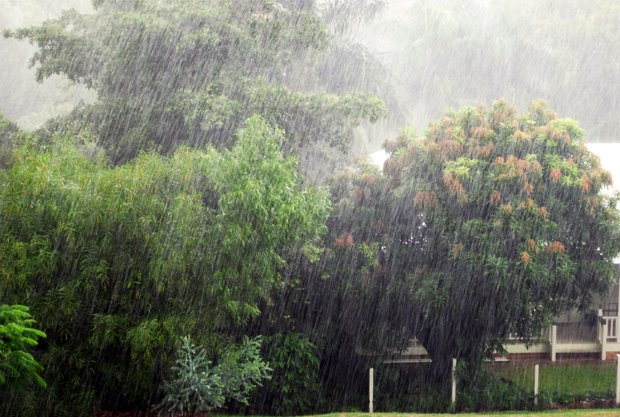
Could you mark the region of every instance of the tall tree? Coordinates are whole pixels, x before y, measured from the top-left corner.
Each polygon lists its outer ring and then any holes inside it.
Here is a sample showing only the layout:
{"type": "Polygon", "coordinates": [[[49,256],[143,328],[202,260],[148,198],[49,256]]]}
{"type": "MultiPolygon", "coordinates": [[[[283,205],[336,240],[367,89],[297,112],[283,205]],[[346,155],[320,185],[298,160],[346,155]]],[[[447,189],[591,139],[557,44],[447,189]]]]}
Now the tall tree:
{"type": "Polygon", "coordinates": [[[271,122],[281,126],[289,133],[283,149],[301,156],[302,167],[311,174],[315,155],[348,151],[353,137],[353,128],[366,120],[375,121],[384,115],[386,109],[380,100],[360,94],[341,96],[320,92],[295,91],[299,79],[309,78],[313,68],[301,69],[293,64],[297,56],[324,49],[328,41],[327,33],[314,7],[292,7],[289,2],[208,0],[159,2],[155,1],[134,1],[122,2],[99,0],[94,2],[96,13],[81,15],[68,10],[58,19],[48,21],[39,26],[7,33],[20,39],[30,39],[39,49],[31,62],[37,66],[38,80],[59,72],[97,91],[99,103],[82,108],[73,116],[92,126],[100,144],[106,148],[114,162],[126,161],[145,148],[168,153],[183,143],[198,147],[210,144],[220,147],[231,147],[232,133],[252,114],[259,113],[271,122]]]}
{"type": "Polygon", "coordinates": [[[324,325],[345,335],[358,350],[379,352],[406,346],[415,336],[431,355],[437,378],[445,378],[452,356],[476,364],[496,351],[511,333],[532,341],[558,313],[570,308],[588,309],[595,295],[607,291],[614,275],[613,259],[620,251],[620,218],[615,199],[600,193],[611,181],[610,175],[600,167],[599,160],[584,147],[581,128],[573,120],[559,119],[542,102],[533,102],[525,116],[501,100],[489,107],[469,108],[450,114],[430,125],[423,138],[406,129],[396,142],[385,145],[391,154],[381,173],[371,167],[362,167],[341,177],[333,187],[335,209],[328,224],[330,231],[326,244],[333,248],[325,253],[322,271],[310,267],[303,285],[308,290],[304,303],[297,304],[299,315],[310,328],[324,325]]]}

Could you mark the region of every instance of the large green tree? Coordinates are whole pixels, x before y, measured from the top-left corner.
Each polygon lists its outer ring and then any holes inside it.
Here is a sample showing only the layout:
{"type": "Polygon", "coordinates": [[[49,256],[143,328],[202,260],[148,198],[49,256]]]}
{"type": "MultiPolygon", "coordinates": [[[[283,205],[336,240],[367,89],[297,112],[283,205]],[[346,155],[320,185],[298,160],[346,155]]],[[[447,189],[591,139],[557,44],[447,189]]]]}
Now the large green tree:
{"type": "MultiPolygon", "coordinates": [[[[529,341],[539,336],[555,314],[570,308],[588,309],[595,295],[607,291],[614,275],[613,259],[620,251],[620,222],[615,200],[600,193],[611,181],[610,175],[600,167],[599,160],[584,147],[581,128],[573,120],[559,119],[542,102],[534,102],[523,115],[501,100],[488,107],[469,108],[450,114],[430,125],[422,138],[406,128],[397,141],[385,145],[391,154],[381,172],[366,164],[340,177],[333,185],[334,210],[329,222],[328,247],[320,266],[302,268],[301,301],[290,307],[301,319],[297,325],[341,335],[331,342],[349,340],[348,355],[354,347],[359,352],[389,352],[407,346],[415,336],[426,349],[433,360],[435,376],[445,379],[451,357],[477,364],[496,351],[511,333],[529,341]]],[[[337,345],[327,343],[326,353],[337,345]]]]}
{"type": "Polygon", "coordinates": [[[334,154],[348,151],[353,138],[353,129],[365,120],[375,121],[385,114],[384,104],[378,99],[360,94],[341,96],[327,93],[316,76],[316,54],[325,49],[330,39],[313,2],[253,0],[139,1],[122,1],[94,0],[95,14],[82,14],[67,10],[60,18],[46,21],[42,25],[7,33],[20,39],[28,39],[39,48],[32,60],[40,80],[58,72],[97,91],[97,104],[78,109],[70,118],[88,124],[98,136],[98,143],[107,149],[113,162],[127,161],[144,148],[169,153],[182,144],[200,147],[210,143],[218,147],[230,147],[232,134],[246,118],[255,113],[284,128],[287,133],[284,150],[299,155],[302,169],[312,174],[316,157],[335,158],[334,154]]]}
{"type": "Polygon", "coordinates": [[[280,274],[289,251],[301,251],[324,232],[324,221],[330,207],[325,191],[302,187],[295,160],[279,152],[285,135],[258,117],[252,117],[237,136],[237,144],[229,151],[179,149],[170,157],[145,153],[130,163],[112,168],[95,152],[87,131],[76,138],[56,137],[52,146],[24,145],[17,150],[12,167],[0,172],[0,297],[7,302],[27,303],[48,335],[41,357],[49,386],[36,411],[40,416],[86,413],[94,407],[146,407],[157,399],[163,370],[167,369],[179,336],[190,334],[213,354],[229,342],[227,328],[241,324],[259,313],[257,306],[281,280],[280,274]]]}
{"type": "Polygon", "coordinates": [[[451,115],[430,126],[423,141],[414,139],[398,145],[385,167],[385,173],[391,181],[389,188],[393,215],[386,227],[389,243],[382,266],[411,286],[411,295],[419,310],[414,333],[440,368],[452,357],[478,362],[486,355],[493,353],[510,333],[527,339],[539,336],[543,327],[559,312],[572,308],[589,308],[594,295],[607,291],[614,275],[613,259],[620,251],[618,213],[615,199],[607,199],[601,193],[602,188],[612,183],[609,174],[601,169],[597,157],[587,151],[582,140],[583,132],[573,120],[559,119],[541,103],[532,103],[527,115],[522,116],[505,102],[497,101],[488,109],[467,109],[451,115]]]}

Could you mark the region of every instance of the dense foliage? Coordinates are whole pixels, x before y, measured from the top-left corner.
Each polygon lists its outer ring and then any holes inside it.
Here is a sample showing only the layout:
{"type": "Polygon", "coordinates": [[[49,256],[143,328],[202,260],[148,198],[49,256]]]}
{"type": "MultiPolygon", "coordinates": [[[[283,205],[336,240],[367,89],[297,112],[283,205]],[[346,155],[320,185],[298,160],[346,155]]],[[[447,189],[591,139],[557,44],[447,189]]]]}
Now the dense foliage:
{"type": "MultiPolygon", "coordinates": [[[[613,259],[620,250],[620,227],[616,199],[606,197],[600,192],[612,179],[600,166],[597,157],[586,150],[582,140],[583,132],[573,120],[559,119],[539,101],[531,104],[527,115],[520,115],[504,101],[497,101],[489,108],[467,108],[430,125],[423,139],[405,131],[397,141],[387,145],[391,155],[384,165],[383,175],[366,170],[342,179],[336,193],[336,209],[329,228],[336,249],[351,260],[344,263],[339,256],[336,268],[355,290],[349,291],[354,297],[344,304],[357,304],[355,315],[361,318],[349,332],[374,328],[370,335],[383,335],[383,341],[404,342],[403,336],[416,337],[428,351],[439,374],[445,375],[452,356],[476,363],[497,350],[510,333],[528,339],[537,336],[556,314],[565,309],[589,307],[594,295],[608,289],[614,275],[613,259]],[[353,273],[347,269],[359,265],[353,273]]],[[[370,347],[374,346],[370,336],[363,344],[370,347]]]]}
{"type": "Polygon", "coordinates": [[[265,383],[262,389],[257,390],[249,410],[253,413],[262,414],[266,413],[280,415],[301,415],[313,412],[321,407],[321,395],[318,378],[319,370],[319,359],[314,345],[304,334],[291,332],[291,333],[278,333],[270,337],[265,344],[265,356],[269,362],[272,371],[270,380],[265,383]]]}
{"type": "Polygon", "coordinates": [[[119,2],[102,0],[94,2],[96,13],[82,15],[68,10],[58,19],[46,21],[39,26],[7,33],[20,39],[29,39],[39,48],[33,59],[39,80],[60,73],[97,91],[98,103],[76,110],[70,118],[91,127],[97,136],[98,144],[106,148],[112,160],[117,163],[129,160],[145,149],[168,153],[183,144],[199,147],[210,144],[220,147],[231,147],[234,133],[249,116],[257,112],[289,133],[283,149],[300,157],[302,168],[311,173],[315,166],[309,162],[318,156],[333,158],[333,154],[349,150],[353,137],[353,129],[365,120],[375,121],[386,113],[381,100],[357,93],[340,97],[320,90],[320,83],[313,74],[311,55],[322,51],[328,43],[327,32],[312,2],[301,7],[293,0],[282,2],[246,0],[241,1],[203,0],[191,2],[176,0],[167,2],[147,1],[119,2]]]}
{"type": "MultiPolygon", "coordinates": [[[[94,0],[91,15],[68,11],[35,27],[6,32],[5,36],[29,40],[38,49],[32,59],[39,81],[59,73],[97,93],[97,101],[52,121],[36,133],[21,133],[13,123],[0,116],[0,352],[0,413],[19,416],[87,416],[98,410],[149,410],[192,414],[226,408],[253,413],[299,414],[366,404],[366,370],[417,340],[434,360],[426,372],[408,379],[405,371],[384,368],[376,382],[394,393],[379,400],[380,407],[405,404],[430,412],[448,408],[446,392],[450,358],[459,358],[459,407],[468,409],[509,408],[531,401],[528,394],[481,371],[480,365],[511,334],[532,342],[557,313],[573,308],[587,309],[595,296],[607,290],[614,272],[612,260],[620,251],[620,219],[616,198],[601,194],[612,179],[583,144],[583,132],[574,120],[560,119],[542,102],[534,102],[523,115],[503,101],[450,113],[430,125],[421,138],[409,127],[385,147],[390,156],[382,170],[364,161],[330,179],[331,193],[305,185],[325,178],[347,164],[355,129],[395,111],[391,121],[400,120],[402,107],[385,68],[351,35],[383,10],[383,0],[193,0],[94,0]],[[30,305],[43,331],[35,330],[28,310],[20,304],[30,305]],[[415,394],[399,403],[399,385],[403,394],[415,394]],[[17,390],[31,381],[30,390],[17,390]]],[[[398,35],[409,42],[407,69],[394,68],[413,97],[432,95],[427,107],[466,101],[478,83],[463,83],[450,75],[472,60],[469,50],[484,51],[489,67],[475,74],[491,86],[504,83],[506,73],[520,86],[532,80],[527,71],[494,69],[525,51],[552,77],[540,79],[549,96],[567,103],[573,101],[565,85],[605,75],[616,64],[595,58],[582,68],[583,54],[573,57],[557,52],[534,32],[508,48],[468,29],[480,22],[432,4],[415,4],[421,12],[415,25],[398,35]],[[454,40],[448,48],[433,48],[439,41],[454,40]],[[547,66],[550,59],[567,67],[547,66]]],[[[570,43],[585,33],[611,44],[616,37],[607,23],[592,33],[592,22],[580,22],[570,43]]],[[[614,108],[613,90],[594,90],[589,100],[614,108]]],[[[614,131],[606,115],[597,131],[614,131]]],[[[564,18],[553,15],[548,24],[565,24],[564,18]]],[[[511,8],[520,25],[524,12],[511,8]]],[[[569,11],[580,8],[570,0],[569,11]]]]}
{"type": "Polygon", "coordinates": [[[18,129],[16,125],[6,118],[0,112],[0,169],[8,167],[11,161],[14,144],[14,140],[13,138],[18,131],[18,129]]]}
{"type": "Polygon", "coordinates": [[[257,302],[269,297],[270,290],[280,282],[279,270],[285,265],[283,256],[290,251],[303,249],[324,232],[324,220],[329,208],[325,192],[301,187],[294,160],[281,155],[279,148],[285,136],[255,116],[238,135],[237,145],[227,152],[179,150],[171,158],[145,153],[130,163],[113,169],[102,160],[88,160],[89,143],[74,144],[62,138],[44,151],[28,145],[19,149],[13,167],[0,173],[0,293],[4,299],[29,304],[49,338],[42,359],[49,388],[38,415],[63,415],[59,403],[85,410],[95,406],[147,405],[156,399],[157,387],[179,336],[190,334],[211,353],[228,345],[226,327],[238,325],[259,313],[257,302]]]}

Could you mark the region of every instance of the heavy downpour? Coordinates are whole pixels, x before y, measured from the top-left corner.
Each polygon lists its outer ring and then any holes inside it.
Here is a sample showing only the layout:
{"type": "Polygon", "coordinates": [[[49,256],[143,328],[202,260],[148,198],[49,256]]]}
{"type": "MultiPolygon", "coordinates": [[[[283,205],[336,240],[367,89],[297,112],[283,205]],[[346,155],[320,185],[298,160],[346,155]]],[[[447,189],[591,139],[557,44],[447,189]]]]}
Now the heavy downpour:
{"type": "Polygon", "coordinates": [[[167,417],[319,415],[357,416],[363,413],[492,413],[510,410],[521,415],[547,410],[590,409],[570,416],[617,416],[620,405],[620,188],[614,180],[620,178],[620,3],[611,0],[0,0],[0,417],[167,417]]]}

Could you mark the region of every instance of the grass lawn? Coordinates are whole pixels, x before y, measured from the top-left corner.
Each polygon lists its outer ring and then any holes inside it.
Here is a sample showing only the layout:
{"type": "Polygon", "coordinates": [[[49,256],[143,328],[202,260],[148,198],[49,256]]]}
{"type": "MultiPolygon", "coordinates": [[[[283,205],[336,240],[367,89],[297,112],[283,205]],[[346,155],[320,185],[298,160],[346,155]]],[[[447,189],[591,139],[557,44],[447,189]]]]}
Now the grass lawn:
{"type": "MultiPolygon", "coordinates": [[[[615,389],[616,369],[616,364],[607,363],[593,364],[588,364],[570,363],[572,364],[546,365],[541,365],[540,372],[540,390],[546,392],[555,392],[577,394],[581,394],[589,392],[606,392],[615,389]]],[[[534,377],[534,365],[505,368],[500,368],[492,370],[495,375],[512,381],[533,393],[534,377]]],[[[620,416],[619,410],[616,415],[620,416]]]]}
{"type": "Polygon", "coordinates": [[[620,417],[620,409],[608,409],[606,410],[569,410],[537,412],[512,412],[490,413],[474,413],[452,414],[425,414],[403,413],[376,413],[372,414],[366,413],[336,413],[313,417],[401,417],[454,417],[467,416],[490,417],[494,416],[511,417],[561,417],[565,416],[570,417],[620,417]]]}

